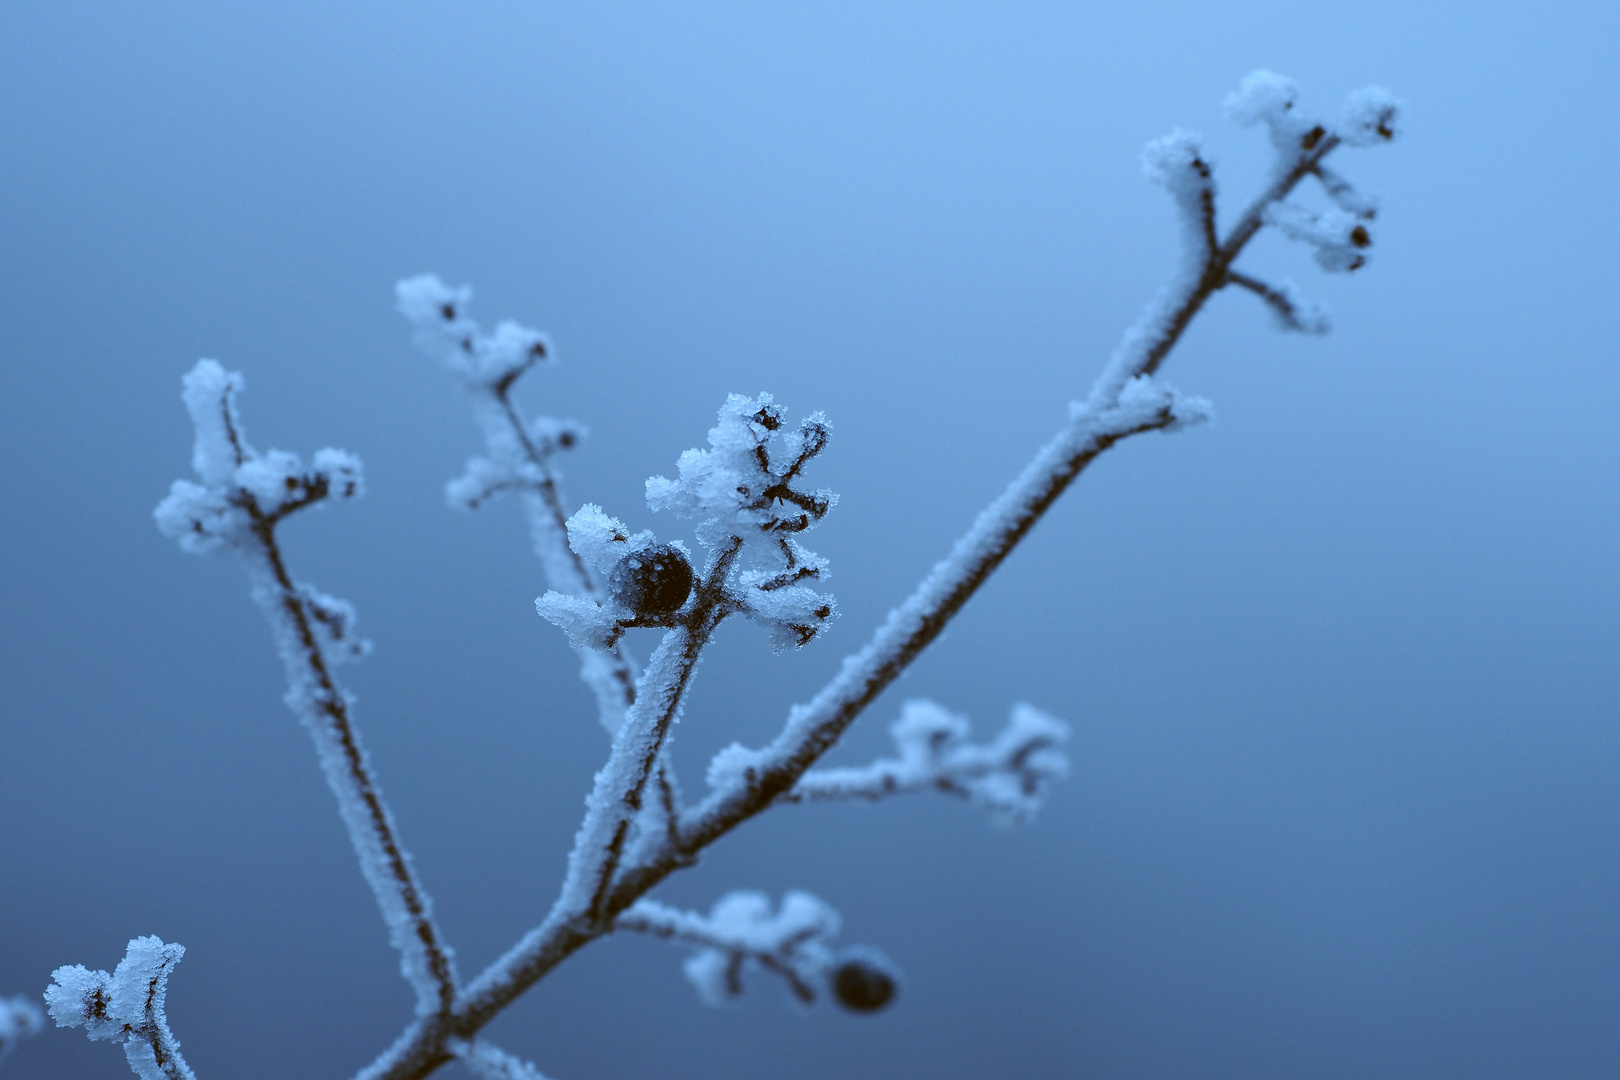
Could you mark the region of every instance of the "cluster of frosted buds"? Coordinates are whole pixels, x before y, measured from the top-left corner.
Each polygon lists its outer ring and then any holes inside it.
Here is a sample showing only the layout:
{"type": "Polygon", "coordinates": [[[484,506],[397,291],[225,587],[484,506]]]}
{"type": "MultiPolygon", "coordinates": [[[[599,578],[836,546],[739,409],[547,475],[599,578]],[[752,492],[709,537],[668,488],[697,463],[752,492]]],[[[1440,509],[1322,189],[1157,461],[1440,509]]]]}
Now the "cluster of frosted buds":
{"type": "Polygon", "coordinates": [[[397,308],[415,328],[415,339],[420,349],[459,376],[476,401],[493,403],[492,414],[480,413],[490,453],[470,458],[462,475],[446,485],[447,500],[453,508],[470,510],[507,491],[530,489],[552,482],[547,463],[557,453],[579,446],[588,430],[576,420],[539,417],[524,423],[509,407],[507,395],[514,381],[530,368],[554,359],[551,343],[545,334],[511,321],[502,321],[488,334],[465,313],[473,295],[470,286],[448,287],[436,275],[424,275],[400,281],[396,286],[397,308]]]}
{"type": "MultiPolygon", "coordinates": [[[[1389,92],[1378,87],[1363,88],[1348,97],[1338,124],[1321,123],[1296,109],[1298,93],[1294,81],[1266,70],[1251,73],[1225,104],[1230,117],[1242,125],[1264,123],[1278,152],[1279,168],[1284,168],[1302,153],[1311,153],[1330,139],[1357,147],[1391,141],[1395,136],[1398,104],[1389,92]]],[[[1290,238],[1313,245],[1317,263],[1329,272],[1350,272],[1363,266],[1373,240],[1371,225],[1377,210],[1376,199],[1359,191],[1340,175],[1318,162],[1311,169],[1336,207],[1316,213],[1296,204],[1278,201],[1267,208],[1264,220],[1290,238]]]]}
{"type": "MultiPolygon", "coordinates": [[[[836,618],[835,599],[806,585],[827,576],[827,563],[795,538],[819,522],[837,501],[831,491],[804,492],[796,485],[806,464],[826,447],[830,428],[821,413],[812,414],[791,430],[784,429],[780,409],[767,393],[753,399],[732,394],[720,411],[718,425],[708,433],[709,449],[687,450],[678,461],[678,478],[653,477],[646,482],[648,507],[697,519],[696,538],[709,551],[708,572],[725,562],[724,580],[711,583],[723,591],[724,607],[766,625],[777,650],[807,644],[836,618]]],[[[567,521],[569,547],[608,581],[608,598],[603,602],[550,591],[537,602],[539,613],[565,630],[577,646],[602,648],[612,645],[627,626],[676,626],[697,582],[690,551],[680,542],[658,542],[651,532],[632,534],[623,523],[588,503],[567,521]]]]}
{"type": "Polygon", "coordinates": [[[240,373],[227,372],[213,360],[202,360],[184,377],[182,397],[196,428],[192,465],[202,483],[177,479],[154,513],[159,529],[191,553],[210,553],[241,545],[296,510],[330,500],[354,499],[364,492],[361,460],[347,451],[328,448],[317,451],[307,469],[296,454],[275,450],[259,453],[246,442],[234,398],[243,385],[240,373]]]}
{"type": "Polygon", "coordinates": [[[841,925],[837,912],[811,893],[788,891],[776,911],[767,895],[751,891],[734,891],[717,900],[707,917],[644,900],[633,905],[618,918],[618,928],[648,933],[694,946],[697,950],[684,966],[684,972],[707,1004],[720,1005],[736,1002],[745,993],[744,974],[750,969],[763,969],[782,978],[795,999],[808,1006],[826,995],[853,1012],[872,1012],[891,1004],[899,989],[899,972],[880,952],[862,947],[835,949],[829,943],[841,925]]]}
{"type": "MultiPolygon", "coordinates": [[[[898,757],[878,760],[861,767],[811,770],[783,798],[788,801],[815,801],[856,798],[877,799],[893,794],[932,789],[959,796],[990,810],[999,824],[1026,823],[1036,813],[1050,783],[1068,775],[1069,761],[1059,746],[1070,736],[1067,725],[1023,702],[1014,706],[1007,726],[987,745],[968,742],[969,721],[926,699],[905,702],[899,718],[890,728],[898,749],[898,757]]],[[[725,769],[724,751],[710,769],[725,769]]],[[[710,783],[725,782],[727,777],[710,775],[710,783]]]]}
{"type": "Polygon", "coordinates": [[[432,274],[402,280],[395,286],[398,310],[415,326],[418,346],[470,382],[503,391],[528,368],[551,359],[552,349],[546,335],[511,321],[501,321],[490,334],[482,331],[478,323],[465,315],[473,294],[470,286],[450,287],[432,274]]]}
{"type": "Polygon", "coordinates": [[[805,645],[828,626],[837,613],[834,599],[805,585],[828,576],[827,562],[799,543],[795,536],[816,526],[836,503],[838,497],[829,490],[802,491],[796,486],[806,465],[826,447],[831,429],[822,413],[812,413],[792,429],[784,427],[783,411],[768,393],[752,399],[732,394],[720,410],[717,425],[708,432],[709,449],[688,449],[677,462],[678,478],[652,477],[646,483],[648,507],[697,520],[696,537],[714,555],[738,548],[737,570],[726,584],[728,594],[741,611],[769,628],[776,649],[805,645]]]}
{"type": "Polygon", "coordinates": [[[91,1040],[111,1040],[122,1044],[131,1069],[144,1080],[191,1080],[193,1075],[179,1054],[179,1043],[168,1027],[164,1010],[168,977],[185,952],[183,945],[165,943],[155,935],[130,940],[125,956],[112,974],[78,965],[60,967],[52,973],[53,981],[44,994],[51,1018],[61,1027],[84,1027],[91,1040]]]}

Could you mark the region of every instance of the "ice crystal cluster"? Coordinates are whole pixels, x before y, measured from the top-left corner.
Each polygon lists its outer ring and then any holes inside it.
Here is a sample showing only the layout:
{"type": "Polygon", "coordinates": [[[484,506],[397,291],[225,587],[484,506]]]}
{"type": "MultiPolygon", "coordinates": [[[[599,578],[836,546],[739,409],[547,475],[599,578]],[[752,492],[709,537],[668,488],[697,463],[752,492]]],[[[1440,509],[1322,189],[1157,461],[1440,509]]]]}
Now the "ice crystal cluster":
{"type": "MultiPolygon", "coordinates": [[[[1292,81],[1258,71],[1226,103],[1234,121],[1266,126],[1276,157],[1265,187],[1223,232],[1217,219],[1215,170],[1200,138],[1180,130],[1147,145],[1142,166],[1169,193],[1180,223],[1181,251],[1174,271],[1050,439],[812,698],[789,709],[776,735],[762,746],[729,745],[708,763],[702,797],[686,799],[671,751],[672,732],[717,626],[735,614],[760,625],[778,651],[809,646],[838,619],[825,561],[803,543],[838,502],[805,475],[830,443],[831,424],[817,411],[794,423],[770,394],[727,396],[704,446],[680,454],[672,475],[646,481],[647,510],[668,515],[662,536],[632,529],[595,503],[571,509],[562,492],[557,456],[580,445],[587,431],[575,420],[525,416],[510,393],[518,378],[555,355],[546,335],[508,321],[487,332],[468,315],[472,292],[427,274],[399,282],[395,297],[422,350],[457,376],[484,436],[484,449],[445,490],[451,506],[470,511],[508,493],[519,499],[550,587],[536,605],[576,652],[611,747],[594,780],[556,898],[545,918],[472,980],[462,978],[360,739],[352,698],[333,675],[336,664],[365,655],[352,607],[291,576],[276,531],[297,510],[362,494],[361,462],[346,451],[320,450],[309,459],[248,444],[236,404],[243,379],[206,359],[185,376],[183,398],[194,425],[193,478],[177,481],[155,512],[158,527],[188,552],[240,555],[287,672],[287,704],[308,731],[417,1006],[400,1036],[358,1075],[369,1080],[416,1080],[457,1059],[478,1077],[541,1080],[540,1069],[483,1038],[483,1026],[570,955],[597,938],[618,932],[665,939],[689,950],[684,972],[704,1002],[730,1003],[761,979],[775,979],[800,1003],[828,1000],[857,1013],[879,1012],[899,998],[898,968],[874,948],[834,944],[841,922],[832,906],[807,892],[727,891],[704,913],[673,908],[651,895],[667,877],[693,865],[703,850],[752,817],[778,805],[893,797],[933,790],[971,801],[1002,823],[1027,823],[1068,766],[1065,723],[1027,703],[1013,706],[1008,724],[985,743],[971,741],[968,720],[929,700],[904,701],[892,726],[895,754],[860,766],[817,767],[821,758],[932,641],[1087,466],[1116,443],[1142,433],[1178,431],[1210,419],[1210,403],[1163,384],[1157,372],[1203,304],[1230,285],[1258,296],[1285,330],[1324,333],[1328,316],[1288,282],[1271,284],[1235,268],[1248,242],[1266,226],[1309,247],[1322,270],[1347,273],[1366,265],[1377,202],[1324,162],[1337,147],[1385,143],[1396,136],[1397,103],[1381,88],[1357,91],[1331,123],[1301,110],[1292,81]],[[629,655],[623,635],[634,626],[663,631],[644,665],[629,655]],[[1295,197],[1310,180],[1332,205],[1314,210],[1295,197]]],[[[112,972],[59,967],[46,997],[54,1021],[121,1044],[134,1071],[147,1080],[191,1077],[164,1014],[165,983],[184,949],[142,936],[112,972]]],[[[26,1003],[0,1002],[0,1054],[40,1024],[26,1003]]]]}

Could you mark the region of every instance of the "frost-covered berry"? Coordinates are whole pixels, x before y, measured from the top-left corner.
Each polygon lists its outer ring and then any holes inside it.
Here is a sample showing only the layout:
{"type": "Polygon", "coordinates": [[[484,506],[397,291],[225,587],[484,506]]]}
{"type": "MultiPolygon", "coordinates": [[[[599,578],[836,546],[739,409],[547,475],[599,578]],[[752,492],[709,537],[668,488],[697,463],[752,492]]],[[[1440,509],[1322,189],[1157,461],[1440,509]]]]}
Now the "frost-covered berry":
{"type": "Polygon", "coordinates": [[[834,996],[843,1007],[853,1012],[863,1013],[879,1011],[889,1005],[896,996],[898,985],[894,971],[882,957],[863,953],[848,953],[830,970],[829,979],[834,996]]]}
{"type": "Polygon", "coordinates": [[[671,544],[654,544],[626,556],[613,567],[609,577],[610,590],[617,601],[640,615],[661,616],[673,614],[684,605],[693,588],[694,576],[690,562],[685,553],[671,544]]]}

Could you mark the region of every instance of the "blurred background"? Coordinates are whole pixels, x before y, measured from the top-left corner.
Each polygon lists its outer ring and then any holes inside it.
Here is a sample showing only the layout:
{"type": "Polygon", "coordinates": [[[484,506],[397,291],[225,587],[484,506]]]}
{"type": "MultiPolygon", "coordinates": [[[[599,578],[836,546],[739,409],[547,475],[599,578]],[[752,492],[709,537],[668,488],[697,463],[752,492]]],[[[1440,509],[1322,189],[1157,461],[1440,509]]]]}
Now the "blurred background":
{"type": "MultiPolygon", "coordinates": [[[[1207,135],[1230,222],[1269,164],[1265,135],[1226,123],[1221,99],[1256,66],[1297,77],[1307,106],[1333,116],[1347,91],[1377,81],[1410,105],[1396,145],[1339,154],[1335,166],[1385,199],[1369,267],[1348,278],[1320,274],[1305,249],[1264,236],[1244,264],[1331,304],[1337,327],[1325,340],[1281,335],[1253,296],[1219,296],[1170,359],[1166,379],[1217,404],[1215,427],[1129,441],[1097,463],[830,760],[853,764],[883,753],[901,700],[926,695],[994,733],[1018,699],[1069,720],[1074,771],[1030,828],[1008,831],[944,796],[776,811],[746,826],[656,895],[703,909],[729,888],[810,889],[844,913],[843,940],[883,948],[908,975],[900,1001],[878,1017],[794,1010],[768,979],[736,1010],[705,1009],[680,974],[683,950],[636,938],[594,944],[526,996],[489,1033],[560,1080],[618,1077],[1613,1077],[1620,1054],[1620,438],[1616,435],[1620,9],[1610,3],[1245,3],[1035,4],[63,3],[0,13],[0,508],[0,994],[39,993],[57,964],[112,968],[136,934],[185,943],[169,1014],[200,1077],[350,1076],[398,1035],[412,1004],[303,732],[281,703],[280,666],[234,561],[186,557],[152,527],[151,507],[190,466],[178,377],[201,355],[245,372],[248,435],[262,448],[349,447],[367,463],[368,497],[290,522],[284,542],[298,577],[354,602],[376,654],[344,674],[384,787],[466,973],[476,972],[544,914],[605,742],[561,634],[533,614],[542,581],[515,504],[453,514],[441,490],[480,442],[452,379],[417,354],[391,300],[397,278],[429,270],[478,288],[471,314],[545,328],[561,363],[524,379],[525,407],[588,422],[593,434],[566,462],[568,497],[677,538],[686,526],[645,510],[641,484],[702,440],[726,392],[773,391],[793,415],[825,409],[836,435],[810,477],[843,497],[809,545],[830,558],[843,618],[823,642],[778,658],[751,624],[726,625],[702,669],[676,745],[690,796],[715,748],[769,738],[790,704],[812,694],[1063,419],[1172,264],[1176,232],[1168,200],[1139,175],[1141,145],[1178,125],[1207,135]]],[[[2,1066],[16,1080],[130,1076],[117,1048],[53,1029],[2,1066]]]]}

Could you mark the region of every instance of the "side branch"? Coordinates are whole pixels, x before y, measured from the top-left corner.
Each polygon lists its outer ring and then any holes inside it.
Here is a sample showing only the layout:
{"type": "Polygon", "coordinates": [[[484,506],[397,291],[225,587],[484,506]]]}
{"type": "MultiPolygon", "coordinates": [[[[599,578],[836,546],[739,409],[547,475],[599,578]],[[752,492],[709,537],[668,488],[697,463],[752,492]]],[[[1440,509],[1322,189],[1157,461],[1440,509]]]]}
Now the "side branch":
{"type": "Polygon", "coordinates": [[[250,506],[261,559],[254,596],[271,622],[282,655],[289,684],[288,701],[313,736],[323,771],[338,801],[351,840],[401,958],[402,972],[417,992],[419,1014],[449,1010],[458,990],[451,956],[431,915],[430,901],[398,839],[392,814],[382,795],[349,712],[350,698],[332,676],[306,600],[289,576],[275,536],[273,523],[250,506]]]}

